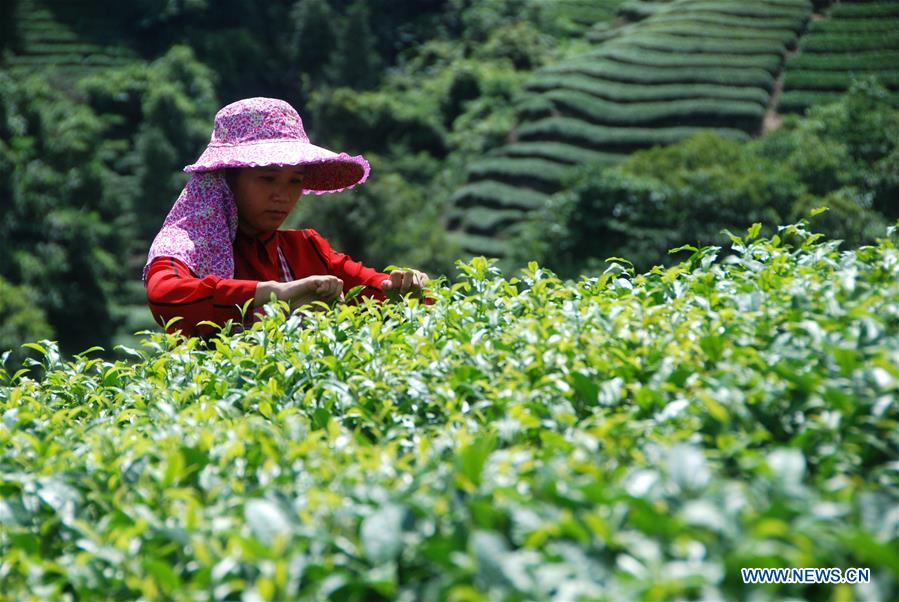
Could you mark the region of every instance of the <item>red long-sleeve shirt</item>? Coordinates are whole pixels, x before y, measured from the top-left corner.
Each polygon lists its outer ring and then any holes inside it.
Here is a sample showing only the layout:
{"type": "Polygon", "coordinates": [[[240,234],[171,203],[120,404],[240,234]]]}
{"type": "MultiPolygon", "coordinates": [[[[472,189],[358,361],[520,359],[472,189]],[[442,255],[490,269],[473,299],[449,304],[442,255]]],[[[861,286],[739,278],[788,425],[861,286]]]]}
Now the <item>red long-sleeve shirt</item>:
{"type": "MultiPolygon", "coordinates": [[[[182,317],[167,330],[170,334],[180,329],[186,336],[208,336],[217,331],[212,327],[198,322],[208,321],[221,325],[231,318],[240,328],[241,322],[239,306],[254,298],[258,281],[273,281],[285,282],[313,275],[333,275],[342,279],[344,294],[357,285],[365,285],[360,295],[383,301],[388,297],[381,291],[381,284],[389,275],[365,266],[347,255],[334,251],[329,244],[315,229],[270,230],[251,237],[238,230],[234,243],[234,278],[226,279],[211,274],[199,279],[184,262],[172,257],[160,256],[151,261],[146,285],[148,305],[156,321],[164,326],[167,321],[176,316],[182,317]]],[[[252,308],[252,302],[243,326],[249,326],[264,309],[252,308]]],[[[424,299],[425,304],[432,304],[434,299],[424,299]]]]}

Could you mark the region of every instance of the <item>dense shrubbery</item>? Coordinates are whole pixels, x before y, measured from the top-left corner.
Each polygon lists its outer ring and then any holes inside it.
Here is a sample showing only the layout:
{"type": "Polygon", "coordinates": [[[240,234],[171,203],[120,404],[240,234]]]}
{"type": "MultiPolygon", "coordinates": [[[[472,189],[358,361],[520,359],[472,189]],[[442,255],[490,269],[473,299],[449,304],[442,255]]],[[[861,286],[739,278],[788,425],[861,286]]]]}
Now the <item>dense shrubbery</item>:
{"type": "MultiPolygon", "coordinates": [[[[100,70],[51,69],[33,75],[22,69],[0,73],[0,223],[0,274],[12,283],[33,287],[65,354],[87,343],[104,346],[152,323],[138,276],[151,241],[187,177],[180,169],[195,159],[208,139],[215,110],[236,98],[262,94],[286,98],[298,107],[312,140],[323,146],[368,156],[376,170],[366,187],[303,205],[288,225],[318,227],[336,247],[375,267],[398,262],[436,273],[451,271],[456,248],[443,239],[442,204],[456,186],[470,157],[498,144],[511,127],[514,109],[510,100],[528,71],[564,50],[566,43],[553,44],[551,36],[574,36],[564,27],[565,3],[550,8],[532,0],[512,0],[486,5],[454,2],[356,2],[350,7],[322,0],[261,5],[240,0],[160,4],[149,0],[108,7],[108,15],[95,6],[84,5],[94,30],[62,25],[73,15],[63,6],[42,10],[40,16],[88,47],[102,42],[102,25],[113,28],[117,42],[129,41],[135,53],[126,65],[100,70]]],[[[25,22],[31,16],[26,6],[17,16],[25,22]]]]}
{"type": "Polygon", "coordinates": [[[186,178],[180,171],[209,137],[209,116],[216,108],[208,70],[194,60],[190,49],[178,46],[153,63],[111,69],[103,75],[85,78],[61,96],[52,77],[35,76],[16,81],[0,72],[0,162],[9,168],[0,169],[0,187],[5,201],[0,204],[0,277],[31,288],[64,352],[72,353],[88,342],[109,346],[118,326],[112,310],[117,303],[144,301],[130,298],[123,286],[138,279],[148,245],[186,178]]]}
{"type": "Polygon", "coordinates": [[[29,354],[27,349],[20,346],[23,341],[33,341],[53,337],[53,331],[47,323],[45,314],[40,305],[40,296],[33,290],[23,286],[14,286],[0,275],[0,315],[2,319],[0,323],[0,350],[10,350],[9,362],[14,366],[21,365],[29,354]]]}
{"type": "Polygon", "coordinates": [[[42,379],[5,375],[0,397],[0,571],[6,596],[147,597],[373,600],[392,599],[895,599],[899,593],[899,486],[894,465],[899,449],[899,266],[894,227],[874,245],[847,251],[808,232],[804,221],[763,240],[756,224],[745,239],[733,238],[727,259],[716,261],[720,247],[696,248],[686,262],[638,275],[617,260],[598,276],[567,283],[533,263],[509,280],[483,258],[460,264],[461,283],[436,288],[437,304],[368,304],[286,317],[275,309],[251,330],[202,343],[163,334],[148,335],[130,362],[106,362],[83,353],[67,364],[49,341],[33,347],[44,354],[42,379]],[[740,567],[870,567],[872,583],[865,585],[743,585],[740,567]]]}
{"type": "Polygon", "coordinates": [[[603,258],[615,255],[626,257],[643,271],[655,264],[667,265],[674,261],[666,252],[681,240],[696,244],[720,244],[722,228],[741,229],[756,221],[774,223],[797,219],[816,207],[827,206],[831,210],[815,224],[829,235],[855,245],[870,242],[888,222],[899,217],[895,199],[899,197],[899,111],[891,107],[882,88],[870,83],[859,83],[841,102],[814,108],[805,119],[790,117],[781,129],[745,145],[709,134],[698,135],[680,144],[639,152],[614,167],[590,166],[570,176],[566,190],[551,197],[546,206],[521,228],[521,240],[509,247],[520,250],[507,260],[513,265],[535,257],[566,276],[599,268],[603,258]]]}

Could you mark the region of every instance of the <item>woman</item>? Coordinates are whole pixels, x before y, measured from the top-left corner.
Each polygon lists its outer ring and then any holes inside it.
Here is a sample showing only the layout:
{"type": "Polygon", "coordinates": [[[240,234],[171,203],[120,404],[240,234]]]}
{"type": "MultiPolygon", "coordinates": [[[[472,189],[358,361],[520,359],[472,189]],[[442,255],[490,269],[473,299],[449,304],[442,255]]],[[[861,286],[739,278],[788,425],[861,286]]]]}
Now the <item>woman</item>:
{"type": "Polygon", "coordinates": [[[296,307],[316,301],[332,302],[357,285],[365,287],[360,294],[381,301],[410,293],[420,297],[428,276],[416,270],[384,273],[365,266],[333,248],[315,229],[278,230],[304,192],[319,194],[341,191],[365,182],[371,169],[364,157],[341,154],[310,144],[298,113],[285,101],[267,98],[249,98],[225,106],[216,115],[210,143],[197,162],[183,169],[192,175],[152,243],[143,274],[149,306],[156,320],[163,325],[176,316],[182,317],[169,328],[169,334],[179,329],[187,336],[206,336],[217,331],[211,325],[198,325],[205,320],[220,325],[231,319],[240,324],[242,307],[250,300],[252,308],[242,326],[248,326],[261,315],[261,306],[274,296],[296,307]]]}

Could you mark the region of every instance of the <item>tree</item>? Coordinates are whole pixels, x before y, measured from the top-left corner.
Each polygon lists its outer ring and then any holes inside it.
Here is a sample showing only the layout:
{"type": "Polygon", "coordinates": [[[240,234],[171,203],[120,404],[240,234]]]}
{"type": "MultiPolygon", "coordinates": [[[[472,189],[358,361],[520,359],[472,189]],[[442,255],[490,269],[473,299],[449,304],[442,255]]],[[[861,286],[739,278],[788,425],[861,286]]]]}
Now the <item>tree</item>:
{"type": "Polygon", "coordinates": [[[383,61],[377,51],[377,43],[370,26],[368,8],[363,1],[358,0],[350,6],[326,71],[329,82],[335,86],[345,86],[362,90],[374,88],[379,80],[383,61]]]}

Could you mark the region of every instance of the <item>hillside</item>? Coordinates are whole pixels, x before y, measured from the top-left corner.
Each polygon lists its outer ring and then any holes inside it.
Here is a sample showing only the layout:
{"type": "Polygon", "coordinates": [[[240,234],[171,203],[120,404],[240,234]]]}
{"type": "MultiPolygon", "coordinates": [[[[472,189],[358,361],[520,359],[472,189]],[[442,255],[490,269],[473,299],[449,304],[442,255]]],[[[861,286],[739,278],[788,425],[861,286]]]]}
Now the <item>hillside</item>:
{"type": "Polygon", "coordinates": [[[875,73],[889,88],[898,65],[892,55],[891,17],[899,3],[840,3],[824,14],[812,14],[812,3],[806,0],[775,0],[752,3],[676,0],[669,2],[629,2],[618,11],[623,20],[612,26],[601,22],[587,35],[597,48],[579,57],[537,70],[525,86],[531,92],[518,109],[518,120],[507,142],[470,163],[466,183],[453,193],[446,221],[453,237],[469,254],[503,257],[509,253],[508,245],[529,213],[545,205],[550,195],[563,190],[581,165],[615,164],[634,151],[678,142],[698,132],[714,132],[733,140],[746,140],[779,123],[778,111],[800,111],[813,104],[831,101],[847,89],[854,76],[875,73]]]}
{"type": "Polygon", "coordinates": [[[831,7],[824,18],[813,20],[807,34],[802,39],[796,54],[786,62],[784,91],[777,109],[781,112],[804,112],[808,107],[832,101],[848,89],[853,78],[874,75],[892,92],[891,99],[899,107],[899,1],[866,2],[862,1],[842,1],[831,7]]]}
{"type": "Polygon", "coordinates": [[[16,0],[14,17],[16,26],[15,39],[10,53],[0,64],[16,73],[25,73],[40,69],[54,69],[66,79],[72,80],[113,67],[118,67],[137,60],[138,56],[128,45],[126,39],[121,36],[122,24],[89,0],[69,0],[62,2],[47,0],[16,0]]]}

